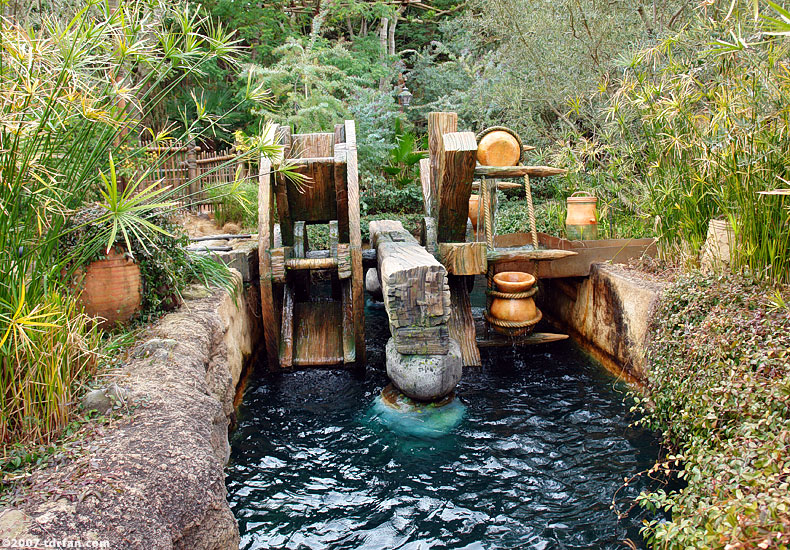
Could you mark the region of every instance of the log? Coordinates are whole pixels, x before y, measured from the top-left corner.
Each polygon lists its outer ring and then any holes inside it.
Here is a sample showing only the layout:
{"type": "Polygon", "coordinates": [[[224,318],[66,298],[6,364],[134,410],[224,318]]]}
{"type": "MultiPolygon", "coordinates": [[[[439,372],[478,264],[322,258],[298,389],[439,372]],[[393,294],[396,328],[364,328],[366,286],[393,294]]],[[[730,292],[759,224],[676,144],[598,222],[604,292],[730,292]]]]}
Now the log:
{"type": "Polygon", "coordinates": [[[438,252],[437,237],[437,231],[435,219],[426,215],[423,219],[422,230],[422,243],[423,245],[429,253],[435,256],[438,252]]]}
{"type": "Polygon", "coordinates": [[[475,176],[484,176],[490,178],[524,177],[526,175],[533,177],[546,177],[566,174],[568,170],[544,166],[519,166],[505,167],[487,166],[477,165],[474,171],[475,176]]]}
{"type": "Polygon", "coordinates": [[[371,244],[377,249],[378,272],[391,331],[397,348],[402,353],[447,353],[449,346],[449,334],[446,329],[430,329],[446,325],[448,317],[450,300],[446,269],[414,239],[399,221],[379,220],[370,222],[371,244]]]}
{"type": "Polygon", "coordinates": [[[442,161],[437,175],[439,183],[437,213],[437,222],[438,242],[464,242],[469,201],[474,172],[477,145],[474,134],[470,132],[445,133],[441,142],[440,155],[442,161]]]}
{"type": "Polygon", "coordinates": [[[294,290],[292,285],[286,283],[284,291],[281,330],[280,353],[280,366],[283,368],[290,368],[293,366],[294,344],[293,338],[294,328],[293,322],[294,308],[294,290]]]}
{"type": "Polygon", "coordinates": [[[484,242],[470,242],[466,243],[439,243],[438,250],[439,259],[450,275],[474,275],[486,273],[487,269],[486,246],[484,242]]]}
{"type": "Polygon", "coordinates": [[[476,343],[475,323],[471,310],[471,305],[465,277],[450,276],[451,310],[449,325],[451,337],[460,344],[463,366],[481,366],[480,353],[476,343]]]}
{"type": "Polygon", "coordinates": [[[419,173],[423,196],[424,215],[430,216],[433,209],[433,198],[431,186],[431,162],[430,158],[422,158],[419,163],[419,173]]]}

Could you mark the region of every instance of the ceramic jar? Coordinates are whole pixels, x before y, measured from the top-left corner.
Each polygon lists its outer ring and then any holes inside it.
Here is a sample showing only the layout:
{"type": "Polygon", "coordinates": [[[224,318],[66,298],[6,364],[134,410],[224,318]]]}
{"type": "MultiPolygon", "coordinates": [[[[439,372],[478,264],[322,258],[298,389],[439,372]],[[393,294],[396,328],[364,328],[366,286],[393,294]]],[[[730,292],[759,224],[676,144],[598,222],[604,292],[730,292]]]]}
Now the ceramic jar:
{"type": "MultiPolygon", "coordinates": [[[[506,298],[495,296],[490,304],[489,315],[495,319],[519,323],[535,319],[539,315],[538,310],[532,297],[522,298],[506,298]]],[[[503,293],[514,294],[525,292],[532,288],[536,281],[535,277],[527,273],[521,272],[502,272],[494,275],[494,282],[498,291],[503,293]]],[[[498,332],[514,336],[529,333],[534,326],[516,328],[502,327],[492,323],[492,327],[498,332]]]]}
{"type": "Polygon", "coordinates": [[[569,240],[592,240],[597,239],[597,214],[596,210],[597,198],[590,193],[583,191],[578,191],[567,198],[566,234],[569,240]]]}

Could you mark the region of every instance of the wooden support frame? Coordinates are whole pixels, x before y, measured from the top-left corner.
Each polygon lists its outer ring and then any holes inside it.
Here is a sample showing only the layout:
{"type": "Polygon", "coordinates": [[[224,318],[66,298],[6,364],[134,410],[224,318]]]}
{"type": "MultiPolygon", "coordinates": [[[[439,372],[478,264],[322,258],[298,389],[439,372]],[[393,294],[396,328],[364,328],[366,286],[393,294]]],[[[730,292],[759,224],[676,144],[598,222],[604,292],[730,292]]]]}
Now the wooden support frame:
{"type": "Polygon", "coordinates": [[[438,156],[441,160],[437,175],[439,182],[437,213],[437,234],[439,243],[463,242],[465,239],[469,200],[471,193],[476,157],[477,145],[475,135],[470,132],[456,132],[443,135],[438,156]]]}
{"type": "Polygon", "coordinates": [[[362,247],[359,197],[359,181],[355,124],[353,120],[347,120],[344,125],[346,161],[346,176],[348,195],[349,229],[352,274],[351,279],[352,288],[351,297],[352,318],[354,327],[356,364],[363,368],[366,360],[365,347],[364,304],[364,278],[362,264],[362,247]]]}
{"type": "Polygon", "coordinates": [[[270,160],[261,156],[259,166],[259,207],[258,218],[260,287],[261,297],[261,309],[264,337],[268,366],[270,370],[277,370],[279,366],[280,328],[280,319],[277,313],[273,283],[271,252],[274,242],[274,222],[272,214],[274,210],[274,193],[272,188],[271,173],[272,164],[270,160]]]}

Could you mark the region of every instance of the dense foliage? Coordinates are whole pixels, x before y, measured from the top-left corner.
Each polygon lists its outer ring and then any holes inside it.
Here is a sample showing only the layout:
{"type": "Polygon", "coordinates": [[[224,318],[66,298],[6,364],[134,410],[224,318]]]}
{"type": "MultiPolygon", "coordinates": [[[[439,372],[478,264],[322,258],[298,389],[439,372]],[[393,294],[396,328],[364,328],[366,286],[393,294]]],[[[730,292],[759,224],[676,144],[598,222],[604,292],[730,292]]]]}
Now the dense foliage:
{"type": "Polygon", "coordinates": [[[646,395],[636,398],[647,426],[662,430],[672,451],[660,469],[681,467],[678,474],[685,487],[670,491],[660,490],[638,497],[642,504],[671,512],[671,521],[653,521],[645,527],[648,540],[657,548],[674,549],[699,548],[786,548],[790,541],[790,453],[790,311],[787,304],[788,296],[747,278],[692,274],[682,276],[665,291],[663,302],[654,318],[653,339],[648,350],[649,383],[646,395]]]}

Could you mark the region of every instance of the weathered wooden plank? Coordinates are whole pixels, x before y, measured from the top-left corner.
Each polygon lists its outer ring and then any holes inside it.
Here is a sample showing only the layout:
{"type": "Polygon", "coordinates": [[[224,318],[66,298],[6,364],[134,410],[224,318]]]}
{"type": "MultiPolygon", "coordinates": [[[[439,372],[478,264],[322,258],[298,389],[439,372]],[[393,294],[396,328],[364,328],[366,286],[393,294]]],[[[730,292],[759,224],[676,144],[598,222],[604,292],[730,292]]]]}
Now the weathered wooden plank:
{"type": "Polygon", "coordinates": [[[451,303],[451,312],[449,320],[449,335],[459,343],[464,366],[481,366],[480,353],[476,343],[475,325],[471,310],[471,305],[465,277],[450,275],[449,280],[451,303]]]}
{"type": "Polygon", "coordinates": [[[276,197],[276,201],[281,233],[281,237],[284,245],[289,246],[293,246],[293,220],[291,214],[287,190],[287,181],[282,175],[274,174],[274,190],[276,197]]]}
{"type": "Polygon", "coordinates": [[[463,242],[465,238],[466,226],[466,221],[468,217],[468,206],[473,178],[477,145],[474,134],[470,132],[456,132],[444,134],[440,151],[440,156],[443,160],[438,173],[439,183],[436,218],[437,222],[438,242],[463,242]]]}
{"type": "Polygon", "coordinates": [[[279,356],[281,368],[291,368],[293,364],[294,347],[293,336],[294,328],[293,324],[294,308],[294,292],[292,284],[285,284],[284,289],[281,330],[280,347],[279,356]]]}
{"type": "Polygon", "coordinates": [[[338,262],[337,258],[331,257],[326,258],[293,258],[285,260],[285,266],[287,270],[294,271],[302,271],[319,270],[336,269],[338,266],[338,262]]]}
{"type": "Polygon", "coordinates": [[[292,137],[291,157],[313,158],[324,157],[329,157],[333,155],[334,133],[309,133],[307,134],[294,134],[292,137]]]}
{"type": "Polygon", "coordinates": [[[346,147],[345,143],[336,143],[334,153],[334,171],[333,176],[335,188],[335,193],[337,205],[337,217],[340,242],[349,242],[349,222],[348,193],[346,183],[346,147]]]}
{"type": "Polygon", "coordinates": [[[557,260],[577,255],[577,252],[568,250],[546,249],[520,248],[496,248],[493,250],[488,250],[487,255],[487,259],[489,263],[493,263],[511,261],[542,261],[557,260]]]}
{"type": "Polygon", "coordinates": [[[337,204],[334,180],[334,157],[323,157],[319,158],[303,158],[290,161],[293,170],[305,176],[308,181],[298,184],[290,181],[286,182],[287,197],[291,219],[296,220],[304,220],[309,222],[326,223],[332,219],[337,219],[337,204]]]}
{"type": "Polygon", "coordinates": [[[352,299],[356,353],[357,365],[364,367],[366,358],[365,349],[364,304],[364,275],[362,265],[362,247],[359,196],[359,181],[355,124],[353,120],[346,120],[344,128],[346,147],[346,179],[348,195],[349,225],[349,241],[351,246],[352,280],[352,299]]]}
{"type": "Polygon", "coordinates": [[[444,134],[457,132],[457,114],[453,112],[432,112],[428,114],[428,133],[429,145],[430,177],[429,181],[430,191],[429,196],[430,200],[429,205],[431,209],[426,214],[438,220],[437,212],[439,193],[439,188],[441,179],[440,174],[444,172],[444,158],[442,154],[442,139],[444,134]]]}
{"type": "Polygon", "coordinates": [[[271,161],[261,155],[259,166],[259,203],[258,220],[260,288],[261,296],[261,310],[265,345],[269,369],[276,370],[279,366],[279,318],[276,314],[276,305],[274,297],[270,251],[273,245],[274,220],[272,215],[274,207],[274,196],[271,184],[271,161]]]}
{"type": "Polygon", "coordinates": [[[284,283],[286,280],[286,268],[285,261],[291,258],[293,251],[292,247],[280,247],[271,249],[271,260],[272,278],[275,283],[284,283]]]}
{"type": "Polygon", "coordinates": [[[568,170],[545,166],[516,166],[508,167],[482,166],[478,165],[474,170],[474,174],[478,176],[484,176],[490,178],[499,178],[522,177],[526,175],[533,177],[545,177],[561,175],[565,175],[568,170]]]}
{"type": "Polygon", "coordinates": [[[296,221],[293,226],[293,254],[294,258],[305,258],[306,247],[305,243],[306,237],[306,226],[304,221],[296,221]]]}
{"type": "MultiPolygon", "coordinates": [[[[354,329],[352,285],[350,279],[342,280],[342,316],[343,314],[342,325],[343,359],[345,364],[353,364],[356,360],[356,349],[354,329]]],[[[349,266],[349,277],[350,275],[350,264],[349,266]]]]}
{"type": "Polygon", "coordinates": [[[439,243],[438,248],[438,253],[440,261],[451,275],[474,275],[486,273],[487,267],[486,247],[485,243],[479,242],[470,242],[466,243],[439,243]]]}
{"type": "Polygon", "coordinates": [[[336,301],[328,302],[300,302],[295,304],[295,320],[294,366],[331,366],[343,363],[342,326],[341,303],[336,301]]]}
{"type": "MultiPolygon", "coordinates": [[[[398,347],[408,346],[402,338],[413,338],[417,346],[425,346],[419,342],[425,337],[419,335],[419,330],[446,324],[449,313],[449,292],[446,269],[413,238],[398,221],[378,220],[370,223],[371,243],[377,249],[378,272],[391,331],[398,347]],[[407,327],[409,331],[397,331],[407,327]]],[[[449,340],[442,339],[436,343],[439,349],[449,350],[449,340]]],[[[440,330],[436,337],[443,338],[440,330]]]]}
{"type": "Polygon", "coordinates": [[[338,220],[331,220],[329,223],[329,234],[330,252],[330,256],[337,260],[338,252],[338,220]]]}

